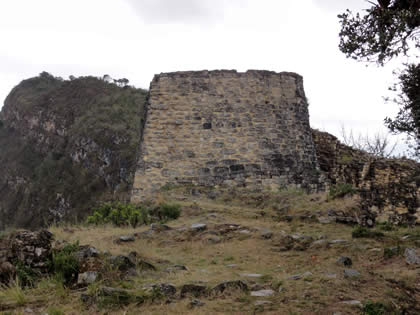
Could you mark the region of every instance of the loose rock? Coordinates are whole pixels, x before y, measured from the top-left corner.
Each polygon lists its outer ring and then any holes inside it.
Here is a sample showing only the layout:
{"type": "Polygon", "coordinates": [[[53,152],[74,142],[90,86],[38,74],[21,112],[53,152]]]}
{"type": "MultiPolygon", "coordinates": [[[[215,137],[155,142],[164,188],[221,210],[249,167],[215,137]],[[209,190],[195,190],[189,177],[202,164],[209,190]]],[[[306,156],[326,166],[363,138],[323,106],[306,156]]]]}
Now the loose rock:
{"type": "Polygon", "coordinates": [[[198,232],[203,231],[207,229],[207,225],[206,224],[196,223],[197,224],[192,224],[190,228],[190,230],[194,232],[198,232]]]}
{"type": "Polygon", "coordinates": [[[344,272],[344,277],[347,278],[356,278],[360,277],[361,273],[356,270],[352,269],[345,269],[344,272]]]}
{"type": "Polygon", "coordinates": [[[344,256],[340,256],[337,260],[336,263],[340,265],[347,266],[351,266],[352,264],[352,260],[348,257],[344,256]]]}
{"type": "Polygon", "coordinates": [[[268,290],[264,290],[254,291],[251,292],[251,296],[260,297],[266,297],[273,296],[275,292],[273,290],[269,289],[268,290]]]}
{"type": "Polygon", "coordinates": [[[207,287],[202,285],[190,284],[186,284],[182,286],[180,295],[182,299],[183,298],[187,296],[193,296],[197,298],[203,296],[207,294],[207,287]]]}
{"type": "Polygon", "coordinates": [[[132,235],[122,235],[124,236],[120,236],[119,239],[120,242],[133,242],[135,241],[135,237],[132,235]]]}
{"type": "Polygon", "coordinates": [[[211,291],[212,293],[217,294],[223,293],[227,291],[239,290],[242,291],[248,291],[248,287],[247,284],[240,280],[235,280],[237,281],[231,281],[223,282],[214,287],[211,291]]]}
{"type": "Polygon", "coordinates": [[[205,303],[197,299],[193,299],[190,303],[190,307],[200,307],[205,305],[205,303]]]}
{"type": "Polygon", "coordinates": [[[412,265],[416,264],[420,264],[420,257],[416,254],[416,250],[413,248],[406,248],[404,254],[405,260],[407,264],[412,265]]]}
{"type": "Polygon", "coordinates": [[[98,273],[96,272],[86,272],[78,275],[78,277],[77,284],[81,286],[86,286],[93,283],[97,280],[98,276],[98,273]]]}

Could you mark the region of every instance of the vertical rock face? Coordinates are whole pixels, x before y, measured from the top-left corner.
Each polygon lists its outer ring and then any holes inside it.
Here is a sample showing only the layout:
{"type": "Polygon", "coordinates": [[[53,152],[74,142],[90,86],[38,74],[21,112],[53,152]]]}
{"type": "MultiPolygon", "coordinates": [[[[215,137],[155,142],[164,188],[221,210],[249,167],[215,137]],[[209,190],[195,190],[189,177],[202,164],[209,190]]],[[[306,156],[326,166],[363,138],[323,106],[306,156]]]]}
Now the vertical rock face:
{"type": "Polygon", "coordinates": [[[302,76],[292,73],[279,73],[264,71],[248,71],[244,74],[233,71],[200,71],[168,73],[157,75],[151,83],[147,116],[133,188],[132,201],[137,201],[146,198],[167,184],[189,184],[211,186],[218,185],[279,188],[290,184],[310,189],[316,189],[318,181],[318,167],[309,123],[308,106],[304,92],[302,76]]]}
{"type": "Polygon", "coordinates": [[[90,213],[92,207],[104,201],[129,199],[137,160],[136,153],[140,139],[140,132],[147,91],[130,87],[121,87],[95,77],[82,77],[66,81],[43,72],[40,76],[24,80],[10,92],[0,113],[0,231],[8,226],[35,228],[63,220],[79,220],[90,213]]]}

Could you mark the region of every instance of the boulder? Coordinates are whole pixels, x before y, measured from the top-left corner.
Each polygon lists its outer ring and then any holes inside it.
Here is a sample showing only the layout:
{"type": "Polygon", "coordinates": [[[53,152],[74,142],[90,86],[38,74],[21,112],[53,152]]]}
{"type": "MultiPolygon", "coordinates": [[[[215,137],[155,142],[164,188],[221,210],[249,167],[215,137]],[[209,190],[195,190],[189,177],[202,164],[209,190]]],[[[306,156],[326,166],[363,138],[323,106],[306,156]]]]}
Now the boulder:
{"type": "Polygon", "coordinates": [[[212,288],[211,293],[215,294],[219,294],[224,293],[228,291],[237,291],[235,290],[244,291],[248,291],[248,287],[246,283],[240,280],[235,280],[233,281],[229,281],[223,282],[212,288]]]}
{"type": "Polygon", "coordinates": [[[196,298],[203,296],[207,294],[207,287],[203,285],[191,284],[186,284],[181,287],[180,297],[183,298],[188,296],[192,296],[196,298]]]}
{"type": "Polygon", "coordinates": [[[344,256],[340,256],[337,260],[336,263],[339,265],[347,266],[351,266],[352,264],[352,260],[348,257],[344,256]]]}
{"type": "Polygon", "coordinates": [[[344,272],[344,277],[347,278],[359,278],[361,274],[357,270],[351,269],[345,269],[344,272]]]}
{"type": "Polygon", "coordinates": [[[88,271],[80,274],[78,276],[77,284],[81,286],[86,286],[95,282],[98,278],[98,273],[96,272],[92,272],[88,271]]]}
{"type": "Polygon", "coordinates": [[[416,254],[416,250],[413,248],[406,248],[404,254],[405,259],[407,264],[412,265],[416,264],[419,265],[420,265],[420,257],[416,254]]]}

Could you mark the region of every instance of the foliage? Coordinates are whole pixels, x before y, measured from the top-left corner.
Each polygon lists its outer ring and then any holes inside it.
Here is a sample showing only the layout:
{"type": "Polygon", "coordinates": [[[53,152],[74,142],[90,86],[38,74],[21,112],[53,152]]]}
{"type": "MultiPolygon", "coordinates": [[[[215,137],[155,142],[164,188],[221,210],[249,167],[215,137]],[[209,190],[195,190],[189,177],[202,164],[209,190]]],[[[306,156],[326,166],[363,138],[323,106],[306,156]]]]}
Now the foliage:
{"type": "Polygon", "coordinates": [[[56,307],[53,306],[48,308],[48,315],[63,315],[65,314],[62,310],[57,307],[56,307]]]}
{"type": "MultiPolygon", "coordinates": [[[[417,33],[420,22],[420,13],[418,8],[390,6],[385,8],[378,5],[374,5],[366,10],[366,14],[362,16],[358,13],[354,14],[349,10],[339,15],[341,30],[339,34],[340,40],[339,48],[346,56],[357,60],[368,61],[375,61],[382,65],[388,60],[401,54],[407,54],[411,45],[417,48],[420,48],[420,42],[417,33]]],[[[400,0],[393,3],[396,4],[404,1],[400,0]]]]}
{"type": "MultiPolygon", "coordinates": [[[[416,64],[407,65],[406,69],[399,74],[397,83],[391,88],[393,91],[398,93],[397,97],[394,101],[401,107],[396,117],[392,119],[388,117],[385,119],[385,123],[391,131],[395,133],[400,132],[405,133],[417,143],[420,141],[420,65],[416,64]]],[[[418,153],[419,150],[418,146],[414,148],[418,153]]]]}
{"type": "Polygon", "coordinates": [[[355,238],[380,238],[384,237],[384,233],[377,231],[371,230],[365,227],[359,226],[357,226],[352,232],[352,237],[355,238]]]}
{"type": "Polygon", "coordinates": [[[172,219],[174,220],[178,218],[180,216],[181,212],[181,206],[177,204],[172,204],[162,203],[153,211],[153,215],[158,217],[156,218],[158,218],[160,222],[165,222],[172,219]]]}
{"type": "Polygon", "coordinates": [[[24,290],[18,280],[16,280],[16,281],[9,284],[8,286],[0,284],[0,305],[14,304],[20,306],[22,306],[26,304],[28,299],[26,295],[24,290]]]}
{"type": "MultiPolygon", "coordinates": [[[[348,57],[360,61],[375,62],[382,66],[388,61],[400,55],[410,56],[410,50],[417,52],[420,47],[419,29],[420,25],[420,0],[379,0],[377,5],[369,1],[372,5],[364,15],[354,14],[349,10],[339,15],[341,27],[339,49],[348,57]]],[[[417,143],[413,154],[419,156],[420,132],[420,68],[418,64],[405,64],[406,69],[399,74],[398,82],[390,89],[398,94],[393,101],[401,107],[396,119],[385,118],[385,123],[392,132],[407,133],[417,143]]]]}
{"type": "Polygon", "coordinates": [[[404,250],[404,248],[398,245],[397,247],[388,247],[384,248],[384,257],[385,259],[389,259],[395,256],[399,256],[403,254],[404,250]]]}
{"type": "Polygon", "coordinates": [[[362,314],[367,315],[380,315],[389,314],[387,309],[385,305],[383,303],[379,302],[369,302],[364,305],[362,310],[362,314]]]}
{"type": "Polygon", "coordinates": [[[53,252],[52,268],[56,275],[58,279],[60,279],[63,283],[67,284],[73,282],[77,277],[79,270],[80,266],[79,262],[74,254],[79,250],[79,243],[77,242],[75,243],[67,245],[61,249],[57,251],[53,252]]]}
{"type": "Polygon", "coordinates": [[[163,203],[153,208],[150,208],[145,205],[134,205],[129,203],[125,204],[117,202],[118,203],[106,203],[94,210],[93,214],[87,218],[87,224],[92,224],[96,225],[103,224],[112,224],[116,226],[130,226],[134,228],[139,225],[148,224],[153,221],[166,222],[173,219],[177,219],[181,213],[181,209],[180,205],[163,203]]]}
{"type": "Polygon", "coordinates": [[[32,287],[34,286],[36,281],[39,279],[40,275],[38,272],[28,266],[27,266],[20,261],[17,261],[15,264],[16,270],[16,274],[18,282],[22,287],[32,287]]]}
{"type": "Polygon", "coordinates": [[[150,220],[149,217],[149,212],[143,205],[136,206],[132,204],[125,204],[117,202],[118,203],[106,203],[95,209],[94,210],[93,215],[87,218],[87,223],[96,225],[109,223],[118,226],[131,226],[134,228],[141,224],[148,224],[150,220]]]}
{"type": "Polygon", "coordinates": [[[342,198],[348,195],[352,195],[356,193],[356,189],[350,184],[346,183],[338,184],[331,186],[330,190],[329,191],[329,197],[332,199],[342,198]]]}

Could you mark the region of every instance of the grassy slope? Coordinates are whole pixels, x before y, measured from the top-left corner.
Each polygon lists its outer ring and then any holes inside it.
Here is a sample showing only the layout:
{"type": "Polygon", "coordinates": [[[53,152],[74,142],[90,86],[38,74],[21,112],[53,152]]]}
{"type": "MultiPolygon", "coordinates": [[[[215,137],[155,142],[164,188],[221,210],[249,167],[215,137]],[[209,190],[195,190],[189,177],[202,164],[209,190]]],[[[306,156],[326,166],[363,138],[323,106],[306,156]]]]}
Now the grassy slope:
{"type": "Polygon", "coordinates": [[[267,314],[330,314],[337,312],[344,314],[357,314],[361,312],[359,307],[341,303],[352,300],[358,300],[365,304],[369,301],[381,302],[400,309],[405,308],[415,313],[413,306],[420,304],[420,269],[405,264],[404,258],[400,256],[384,259],[384,248],[400,244],[411,247],[418,246],[420,237],[419,227],[413,228],[400,227],[392,231],[384,231],[385,237],[380,239],[364,238],[352,238],[353,227],[339,224],[325,224],[298,219],[316,211],[353,209],[357,201],[350,198],[326,202],[326,195],[305,195],[297,191],[285,191],[278,193],[226,193],[211,201],[202,195],[193,197],[180,188],[162,194],[161,200],[170,201],[174,200],[183,205],[183,213],[179,219],[170,223],[172,227],[190,226],[194,222],[206,223],[209,230],[216,230],[222,223],[238,224],[251,231],[250,235],[234,232],[220,236],[223,242],[212,244],[207,241],[210,234],[204,233],[193,236],[183,233],[163,232],[150,238],[138,237],[134,243],[118,244],[113,242],[119,235],[145,231],[148,227],[132,229],[75,226],[50,228],[58,240],[74,241],[80,240],[82,244],[90,244],[103,251],[125,255],[134,250],[157,266],[159,270],[152,272],[148,271],[126,281],[112,280],[103,280],[102,284],[137,290],[150,283],[165,282],[174,283],[178,288],[187,283],[200,283],[211,287],[223,281],[241,279],[250,285],[277,289],[274,297],[257,298],[240,292],[215,298],[200,298],[206,305],[191,309],[189,298],[178,300],[170,304],[157,301],[143,304],[101,309],[97,306],[85,307],[79,298],[82,292],[69,290],[50,282],[42,287],[24,292],[26,300],[20,307],[10,305],[17,312],[28,306],[41,312],[53,307],[67,314],[166,314],[253,314],[260,312],[267,314]],[[262,239],[259,229],[269,229],[278,235],[284,232],[288,234],[298,233],[329,241],[339,239],[346,240],[346,243],[319,247],[312,247],[304,251],[291,250],[282,252],[277,251],[272,240],[262,239]],[[343,275],[344,267],[336,264],[336,259],[341,255],[350,257],[353,261],[353,268],[362,273],[359,279],[345,279],[343,275]],[[187,266],[188,270],[169,273],[164,270],[175,263],[187,266]],[[289,276],[309,271],[313,274],[299,280],[289,280],[289,276]],[[262,278],[244,277],[243,273],[262,273],[262,278]],[[255,306],[256,300],[265,300],[273,303],[265,306],[255,306]],[[280,219],[286,213],[293,221],[287,222],[280,219]],[[413,235],[411,240],[400,240],[405,235],[413,235]]]}

